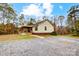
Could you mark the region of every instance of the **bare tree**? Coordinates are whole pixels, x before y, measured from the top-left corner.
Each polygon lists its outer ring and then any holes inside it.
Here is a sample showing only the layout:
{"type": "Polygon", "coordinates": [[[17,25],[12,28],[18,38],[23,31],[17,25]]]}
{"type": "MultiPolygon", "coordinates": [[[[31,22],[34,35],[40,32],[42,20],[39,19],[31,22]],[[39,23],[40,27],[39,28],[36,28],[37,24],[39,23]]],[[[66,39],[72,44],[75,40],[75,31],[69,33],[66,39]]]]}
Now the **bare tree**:
{"type": "Polygon", "coordinates": [[[62,25],[64,17],[65,16],[59,16],[58,18],[60,22],[61,26],[60,24],[61,30],[61,35],[63,31],[62,30],[63,25],[62,27],[62,25]]]}

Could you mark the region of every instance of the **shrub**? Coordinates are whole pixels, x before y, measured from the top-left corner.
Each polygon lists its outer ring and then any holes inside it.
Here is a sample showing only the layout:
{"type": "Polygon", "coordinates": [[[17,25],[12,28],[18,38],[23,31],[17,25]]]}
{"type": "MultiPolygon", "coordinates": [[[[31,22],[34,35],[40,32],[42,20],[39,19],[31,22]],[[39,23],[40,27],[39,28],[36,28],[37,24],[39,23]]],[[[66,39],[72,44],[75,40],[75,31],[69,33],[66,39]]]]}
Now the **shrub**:
{"type": "Polygon", "coordinates": [[[77,34],[79,37],[79,30],[77,30],[77,34]]]}
{"type": "Polygon", "coordinates": [[[51,35],[57,35],[57,33],[56,32],[52,32],[51,35]]]}
{"type": "Polygon", "coordinates": [[[4,26],[4,24],[0,24],[0,32],[1,36],[3,34],[13,34],[18,33],[17,29],[14,24],[10,23],[9,24],[5,24],[4,26]]]}
{"type": "Polygon", "coordinates": [[[10,24],[6,24],[4,30],[5,28],[5,32],[7,32],[9,34],[17,33],[15,32],[17,31],[15,25],[11,23],[10,24]]]}
{"type": "Polygon", "coordinates": [[[74,36],[79,36],[79,30],[74,30],[72,34],[74,36]]]}

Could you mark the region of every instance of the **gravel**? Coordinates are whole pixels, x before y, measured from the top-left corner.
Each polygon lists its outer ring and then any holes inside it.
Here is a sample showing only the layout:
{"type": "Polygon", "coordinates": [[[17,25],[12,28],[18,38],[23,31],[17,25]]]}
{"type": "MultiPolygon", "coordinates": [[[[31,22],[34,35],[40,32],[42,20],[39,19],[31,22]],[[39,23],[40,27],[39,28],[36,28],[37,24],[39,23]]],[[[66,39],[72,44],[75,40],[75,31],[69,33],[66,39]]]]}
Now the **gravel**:
{"type": "Polygon", "coordinates": [[[9,42],[0,42],[0,56],[79,56],[79,42],[77,38],[75,41],[75,39],[60,37],[49,37],[51,38],[46,38],[42,39],[38,38],[32,40],[26,41],[28,40],[24,40],[9,42]]]}

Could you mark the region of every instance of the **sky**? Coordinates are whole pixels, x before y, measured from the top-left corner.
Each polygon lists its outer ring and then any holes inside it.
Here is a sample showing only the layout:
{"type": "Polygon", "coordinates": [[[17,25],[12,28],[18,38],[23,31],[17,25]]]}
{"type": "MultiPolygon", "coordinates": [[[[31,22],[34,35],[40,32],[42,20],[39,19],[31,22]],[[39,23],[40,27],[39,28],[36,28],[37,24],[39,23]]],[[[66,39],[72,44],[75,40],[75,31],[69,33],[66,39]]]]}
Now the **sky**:
{"type": "Polygon", "coordinates": [[[67,11],[71,8],[70,7],[74,5],[79,5],[76,3],[16,3],[12,4],[12,6],[17,13],[18,14],[22,14],[23,13],[25,15],[29,15],[40,16],[47,15],[47,16],[54,15],[67,15],[67,11]]]}
{"type": "MultiPolygon", "coordinates": [[[[46,16],[50,17],[55,16],[60,16],[61,15],[65,17],[66,20],[67,18],[67,13],[68,15],[67,11],[71,8],[70,7],[74,5],[79,5],[76,3],[13,3],[12,6],[14,10],[15,10],[18,15],[22,14],[26,15],[24,16],[28,18],[28,16],[30,16],[36,18],[41,18],[42,16],[46,16]]],[[[65,21],[65,20],[64,19],[64,21],[65,21]]]]}

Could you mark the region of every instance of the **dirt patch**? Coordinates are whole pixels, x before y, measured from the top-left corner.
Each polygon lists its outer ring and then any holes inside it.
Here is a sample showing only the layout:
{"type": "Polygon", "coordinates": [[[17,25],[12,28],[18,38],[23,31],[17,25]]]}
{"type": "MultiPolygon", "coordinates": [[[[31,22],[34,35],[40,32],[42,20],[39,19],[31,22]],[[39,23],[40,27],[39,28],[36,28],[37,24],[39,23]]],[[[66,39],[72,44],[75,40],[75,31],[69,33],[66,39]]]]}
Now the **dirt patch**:
{"type": "Polygon", "coordinates": [[[17,40],[17,36],[19,35],[15,34],[10,34],[8,35],[0,35],[0,41],[4,41],[13,40],[17,40]]]}

